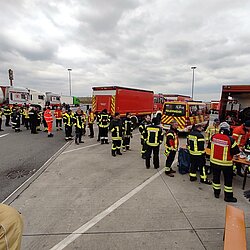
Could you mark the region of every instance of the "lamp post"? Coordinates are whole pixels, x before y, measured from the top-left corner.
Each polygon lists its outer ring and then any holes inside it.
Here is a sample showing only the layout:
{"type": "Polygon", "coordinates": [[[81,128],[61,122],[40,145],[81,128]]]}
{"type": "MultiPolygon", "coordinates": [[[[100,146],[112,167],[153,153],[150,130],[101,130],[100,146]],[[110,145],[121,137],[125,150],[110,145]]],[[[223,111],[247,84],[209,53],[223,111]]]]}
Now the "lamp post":
{"type": "Polygon", "coordinates": [[[68,68],[69,76],[69,91],[71,97],[71,73],[72,69],[70,68],[68,68]]]}
{"type": "Polygon", "coordinates": [[[194,95],[194,71],[197,67],[196,66],[192,66],[191,69],[193,71],[192,82],[192,95],[191,96],[193,101],[193,95],[194,97],[193,93],[194,95]]]}

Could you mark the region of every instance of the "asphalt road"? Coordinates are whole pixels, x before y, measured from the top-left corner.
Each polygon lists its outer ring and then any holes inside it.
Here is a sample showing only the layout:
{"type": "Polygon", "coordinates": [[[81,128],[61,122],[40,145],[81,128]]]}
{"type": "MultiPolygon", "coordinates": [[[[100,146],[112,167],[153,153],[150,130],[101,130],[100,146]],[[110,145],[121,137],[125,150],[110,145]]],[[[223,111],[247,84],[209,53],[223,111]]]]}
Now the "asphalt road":
{"type": "Polygon", "coordinates": [[[30,131],[22,127],[22,132],[16,133],[9,127],[3,126],[4,131],[0,132],[0,201],[1,202],[7,197],[28,178],[36,171],[55,153],[65,144],[64,135],[63,131],[54,132],[54,138],[47,138],[47,133],[43,132],[39,132],[39,134],[31,134],[30,131]]]}

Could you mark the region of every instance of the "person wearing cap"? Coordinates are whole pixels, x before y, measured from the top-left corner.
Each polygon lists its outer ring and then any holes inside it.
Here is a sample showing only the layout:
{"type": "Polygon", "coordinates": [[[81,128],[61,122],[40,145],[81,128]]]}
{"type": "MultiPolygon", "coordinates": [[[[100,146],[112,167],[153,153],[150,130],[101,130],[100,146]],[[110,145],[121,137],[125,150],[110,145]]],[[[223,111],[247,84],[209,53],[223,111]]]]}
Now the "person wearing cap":
{"type": "Polygon", "coordinates": [[[240,152],[239,148],[236,142],[230,135],[230,125],[226,122],[222,122],[220,125],[220,130],[218,134],[213,135],[211,139],[211,144],[207,147],[211,148],[210,161],[211,166],[213,169],[213,182],[212,184],[215,198],[219,198],[221,190],[220,179],[221,171],[223,172],[224,178],[224,200],[227,202],[237,202],[237,199],[233,195],[232,181],[233,179],[233,156],[239,154],[240,152]]]}
{"type": "Polygon", "coordinates": [[[177,127],[178,129],[178,124],[176,120],[172,120],[170,124],[170,129],[167,131],[166,136],[166,140],[165,151],[164,153],[167,158],[166,157],[165,173],[167,176],[174,177],[174,173],[176,173],[176,171],[172,169],[172,164],[175,158],[176,153],[178,149],[179,141],[178,136],[178,132],[177,127]]]}
{"type": "Polygon", "coordinates": [[[206,136],[205,137],[207,145],[211,140],[211,137],[215,134],[219,133],[220,128],[219,127],[220,122],[218,118],[216,118],[215,120],[214,118],[213,124],[207,127],[206,131],[205,132],[206,136]]]}
{"type": "Polygon", "coordinates": [[[205,156],[205,139],[201,132],[202,132],[203,129],[201,124],[196,124],[192,130],[191,131],[187,138],[187,148],[189,149],[190,157],[190,161],[191,165],[190,170],[190,181],[193,181],[192,182],[197,180],[197,175],[196,173],[198,169],[200,173],[200,182],[206,184],[210,185],[212,184],[210,180],[208,180],[206,171],[205,166],[205,161],[206,163],[205,156]]]}
{"type": "Polygon", "coordinates": [[[120,113],[116,112],[115,115],[114,120],[113,118],[110,124],[110,127],[112,139],[112,147],[111,152],[112,156],[116,157],[116,153],[118,155],[122,155],[121,151],[120,151],[122,143],[122,139],[123,131],[122,122],[120,118],[120,113]]]}
{"type": "Polygon", "coordinates": [[[159,125],[159,121],[157,118],[153,118],[152,120],[152,124],[146,127],[146,132],[145,136],[146,140],[146,168],[149,169],[150,167],[150,160],[152,152],[153,150],[153,160],[154,168],[157,169],[159,168],[159,154],[160,144],[162,143],[163,139],[163,133],[162,129],[159,125]]]}
{"type": "MultiPolygon", "coordinates": [[[[242,125],[238,126],[233,129],[233,133],[232,136],[235,140],[240,149],[241,150],[242,150],[246,143],[248,139],[249,137],[250,139],[250,120],[245,121],[242,125]]],[[[243,177],[243,175],[241,171],[241,165],[240,163],[236,163],[237,175],[243,177]]]]}

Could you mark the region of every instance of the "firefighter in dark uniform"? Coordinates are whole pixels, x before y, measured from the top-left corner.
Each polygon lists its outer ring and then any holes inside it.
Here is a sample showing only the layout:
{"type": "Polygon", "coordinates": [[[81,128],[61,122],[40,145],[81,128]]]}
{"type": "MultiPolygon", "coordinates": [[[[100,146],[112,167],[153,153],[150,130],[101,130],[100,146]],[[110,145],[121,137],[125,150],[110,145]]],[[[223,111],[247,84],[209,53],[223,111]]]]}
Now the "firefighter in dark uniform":
{"type": "Polygon", "coordinates": [[[123,142],[122,146],[124,153],[126,150],[130,150],[130,138],[132,138],[133,124],[131,120],[131,113],[127,112],[126,115],[126,117],[123,121],[123,142]]]}
{"type": "Polygon", "coordinates": [[[2,128],[2,119],[3,111],[1,107],[0,108],[0,131],[4,131],[2,128]]]}
{"type": "Polygon", "coordinates": [[[39,108],[36,108],[37,116],[37,126],[36,127],[37,131],[41,131],[41,125],[42,117],[42,113],[39,108]]]}
{"type": "Polygon", "coordinates": [[[178,129],[178,124],[176,120],[172,120],[171,123],[170,129],[167,131],[166,136],[166,140],[165,151],[164,153],[167,158],[166,161],[165,170],[165,174],[171,177],[174,177],[174,173],[176,173],[176,171],[172,169],[172,164],[175,158],[176,153],[178,149],[179,141],[178,136],[178,132],[177,127],[178,129]]]}
{"type": "Polygon", "coordinates": [[[158,123],[158,119],[157,118],[153,118],[152,120],[152,124],[146,127],[146,162],[146,168],[149,169],[150,167],[150,160],[152,152],[153,150],[153,164],[155,169],[159,168],[159,152],[160,144],[162,143],[163,139],[163,132],[161,128],[158,123]]]}
{"type": "Polygon", "coordinates": [[[71,135],[72,133],[72,127],[73,123],[71,114],[71,110],[70,109],[66,111],[63,115],[63,120],[65,128],[65,138],[66,142],[67,140],[71,140],[73,139],[71,135]]]}
{"type": "Polygon", "coordinates": [[[230,135],[230,125],[226,122],[222,122],[220,125],[220,133],[213,135],[211,139],[211,145],[208,146],[211,148],[210,161],[211,165],[213,169],[213,186],[214,194],[215,198],[219,198],[221,190],[220,179],[221,171],[223,172],[224,178],[224,200],[227,202],[237,202],[237,199],[233,195],[232,181],[233,179],[233,162],[232,160],[234,155],[239,154],[240,152],[239,148],[236,142],[230,135]]]}
{"type": "Polygon", "coordinates": [[[110,123],[110,118],[108,114],[107,115],[107,111],[105,108],[99,115],[98,119],[99,133],[101,144],[109,144],[108,141],[108,130],[110,123]]]}
{"type": "Polygon", "coordinates": [[[120,118],[120,115],[117,111],[115,114],[114,120],[113,118],[110,124],[110,127],[112,139],[112,148],[111,152],[113,157],[115,157],[117,153],[117,155],[122,155],[122,153],[120,152],[122,141],[122,137],[123,133],[122,128],[122,122],[120,118]]]}
{"type": "Polygon", "coordinates": [[[30,121],[29,112],[29,108],[27,107],[25,107],[24,111],[23,109],[24,122],[26,129],[29,130],[30,126],[30,121]]]}
{"type": "Polygon", "coordinates": [[[37,123],[37,109],[36,111],[35,107],[31,107],[29,111],[29,115],[30,123],[31,134],[37,134],[37,129],[36,131],[37,123]]]}
{"type": "Polygon", "coordinates": [[[84,120],[83,111],[79,108],[78,108],[74,116],[75,133],[76,137],[75,135],[75,142],[78,146],[79,144],[80,143],[84,143],[84,141],[82,141],[82,138],[84,126],[84,120]]]}
{"type": "Polygon", "coordinates": [[[139,127],[139,131],[141,135],[141,146],[142,144],[141,151],[141,155],[143,159],[146,159],[146,127],[150,125],[151,125],[151,119],[149,115],[147,115],[143,121],[141,123],[139,127]]]}
{"type": "Polygon", "coordinates": [[[4,114],[6,118],[5,125],[7,127],[11,125],[9,124],[10,122],[11,112],[12,114],[10,107],[9,106],[5,106],[4,109],[4,114]]]}
{"type": "Polygon", "coordinates": [[[21,107],[20,109],[21,121],[21,125],[22,125],[26,124],[23,122],[25,121],[24,110],[25,107],[21,107]]]}
{"type": "Polygon", "coordinates": [[[42,117],[42,121],[44,129],[43,131],[46,132],[48,131],[48,126],[46,121],[44,117],[44,114],[46,110],[46,106],[44,109],[43,107],[42,117]]]}
{"type": "Polygon", "coordinates": [[[190,156],[190,161],[191,165],[190,170],[190,181],[197,181],[197,177],[196,173],[198,169],[200,173],[200,182],[202,183],[212,185],[211,181],[207,179],[207,175],[205,167],[205,139],[201,132],[203,130],[202,125],[198,124],[196,124],[191,131],[187,138],[187,145],[189,150],[190,156]]]}
{"type": "Polygon", "coordinates": [[[96,123],[98,127],[98,132],[97,141],[100,142],[100,125],[99,127],[100,119],[100,113],[96,111],[95,113],[96,119],[96,123]]]}
{"type": "Polygon", "coordinates": [[[20,112],[18,108],[14,108],[13,111],[11,119],[12,124],[12,128],[16,131],[14,132],[18,132],[22,131],[20,129],[20,123],[21,117],[20,112]]]}

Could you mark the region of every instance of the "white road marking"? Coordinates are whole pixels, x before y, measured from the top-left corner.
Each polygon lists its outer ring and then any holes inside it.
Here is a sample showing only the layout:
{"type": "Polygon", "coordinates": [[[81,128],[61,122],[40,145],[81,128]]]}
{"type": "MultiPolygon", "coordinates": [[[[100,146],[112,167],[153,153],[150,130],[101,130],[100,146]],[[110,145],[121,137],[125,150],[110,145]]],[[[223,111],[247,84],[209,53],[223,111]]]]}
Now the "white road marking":
{"type": "Polygon", "coordinates": [[[132,197],[140,191],[163,173],[165,169],[164,168],[158,172],[154,175],[145,181],[134,189],[124,196],[109,207],[94,217],[86,223],[69,235],[64,239],[52,248],[49,250],[61,250],[63,249],[70,244],[84,233],[91,228],[108,215],[132,197]]]}
{"type": "Polygon", "coordinates": [[[84,147],[82,147],[75,149],[69,150],[62,153],[63,154],[64,154],[76,151],[81,150],[87,148],[94,147],[92,146],[102,145],[100,143],[96,143],[96,144],[89,145],[84,147]]]}
{"type": "Polygon", "coordinates": [[[8,133],[6,134],[0,135],[0,137],[4,137],[10,134],[8,133]]]}

